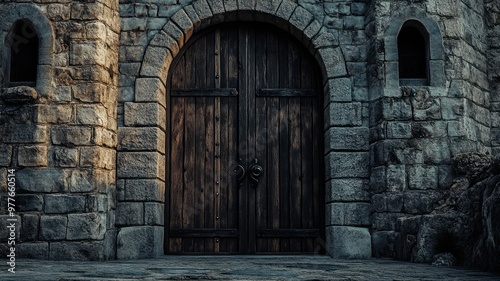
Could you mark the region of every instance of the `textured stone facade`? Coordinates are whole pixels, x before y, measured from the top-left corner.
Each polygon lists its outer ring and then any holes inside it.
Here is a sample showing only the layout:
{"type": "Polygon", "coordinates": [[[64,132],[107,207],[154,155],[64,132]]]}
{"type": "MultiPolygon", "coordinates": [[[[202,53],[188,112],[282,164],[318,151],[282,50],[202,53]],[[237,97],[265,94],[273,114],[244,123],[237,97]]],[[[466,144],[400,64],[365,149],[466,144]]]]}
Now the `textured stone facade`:
{"type": "MultiPolygon", "coordinates": [[[[3,189],[8,168],[17,168],[19,215],[22,222],[19,241],[21,255],[47,259],[124,259],[153,257],[163,253],[165,194],[165,140],[169,135],[166,124],[167,116],[166,84],[171,62],[194,34],[208,27],[230,21],[254,21],[275,25],[297,38],[315,56],[323,74],[324,96],[326,246],[329,253],[338,258],[395,257],[396,219],[429,214],[436,204],[449,193],[452,180],[451,156],[464,152],[500,153],[500,88],[499,84],[500,8],[496,1],[448,0],[397,1],[283,0],[209,0],[87,1],[60,1],[2,1],[0,7],[0,39],[0,70],[8,69],[9,44],[3,44],[14,22],[23,18],[31,20],[41,39],[36,90],[8,87],[8,77],[0,76],[0,84],[3,90],[0,111],[0,173],[3,189]],[[399,86],[397,37],[402,25],[409,20],[417,21],[428,32],[429,86],[399,86]]],[[[2,253],[7,233],[0,232],[2,253]]],[[[6,212],[5,201],[2,197],[0,213],[6,212]]]]}

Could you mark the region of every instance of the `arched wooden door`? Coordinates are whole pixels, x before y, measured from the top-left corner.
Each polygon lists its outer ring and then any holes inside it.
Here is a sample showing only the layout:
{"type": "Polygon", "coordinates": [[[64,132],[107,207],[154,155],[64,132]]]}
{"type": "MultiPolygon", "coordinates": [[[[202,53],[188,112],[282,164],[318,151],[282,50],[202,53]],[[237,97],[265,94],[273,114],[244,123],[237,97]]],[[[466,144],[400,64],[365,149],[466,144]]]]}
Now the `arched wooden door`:
{"type": "Polygon", "coordinates": [[[313,253],[320,249],[324,228],[323,145],[322,101],[320,72],[312,56],[293,39],[272,27],[252,24],[237,23],[217,27],[197,36],[174,61],[169,79],[169,136],[167,142],[167,181],[166,234],[165,247],[166,253],[313,253]]]}

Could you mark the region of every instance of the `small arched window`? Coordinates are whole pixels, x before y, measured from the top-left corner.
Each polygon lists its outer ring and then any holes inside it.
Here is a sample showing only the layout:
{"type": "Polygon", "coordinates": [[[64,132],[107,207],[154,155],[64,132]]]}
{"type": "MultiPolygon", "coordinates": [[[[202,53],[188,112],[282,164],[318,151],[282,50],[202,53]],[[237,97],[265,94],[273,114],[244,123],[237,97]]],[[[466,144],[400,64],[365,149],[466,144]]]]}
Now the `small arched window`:
{"type": "Polygon", "coordinates": [[[413,21],[407,21],[402,27],[398,37],[398,51],[399,73],[400,85],[409,85],[422,86],[429,85],[429,34],[420,22],[413,21]]]}
{"type": "Polygon", "coordinates": [[[10,87],[23,85],[36,87],[39,50],[39,39],[33,24],[27,20],[17,20],[14,24],[9,35],[8,40],[10,48],[10,65],[9,69],[10,77],[10,87]]]}

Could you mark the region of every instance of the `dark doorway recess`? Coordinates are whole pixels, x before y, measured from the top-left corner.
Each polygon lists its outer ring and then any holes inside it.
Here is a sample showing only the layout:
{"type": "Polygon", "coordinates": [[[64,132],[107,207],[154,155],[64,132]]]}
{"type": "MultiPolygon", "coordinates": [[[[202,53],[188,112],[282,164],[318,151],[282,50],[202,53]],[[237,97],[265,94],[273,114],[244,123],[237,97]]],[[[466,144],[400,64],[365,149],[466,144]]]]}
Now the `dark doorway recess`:
{"type": "Polygon", "coordinates": [[[173,62],[168,83],[168,102],[167,172],[165,252],[173,254],[220,253],[320,253],[324,234],[323,127],[321,73],[313,57],[294,39],[272,26],[246,23],[233,23],[216,27],[195,36],[173,62]]]}

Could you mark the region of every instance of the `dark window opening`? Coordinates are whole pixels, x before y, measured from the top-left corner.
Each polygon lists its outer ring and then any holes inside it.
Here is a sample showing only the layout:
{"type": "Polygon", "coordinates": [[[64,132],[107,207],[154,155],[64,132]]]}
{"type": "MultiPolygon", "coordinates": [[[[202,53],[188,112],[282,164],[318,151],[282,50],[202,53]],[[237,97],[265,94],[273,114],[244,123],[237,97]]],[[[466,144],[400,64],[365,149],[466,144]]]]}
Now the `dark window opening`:
{"type": "Polygon", "coordinates": [[[39,39],[33,26],[29,21],[23,20],[19,20],[14,25],[9,37],[9,41],[11,50],[10,56],[10,82],[11,86],[22,85],[28,85],[35,86],[37,76],[37,72],[39,51],[39,39]]]}
{"type": "Polygon", "coordinates": [[[424,84],[428,84],[429,71],[428,46],[428,34],[421,31],[424,29],[411,22],[404,25],[398,36],[398,48],[399,70],[399,77],[401,80],[410,79],[414,79],[418,81],[423,81],[424,84]]]}

